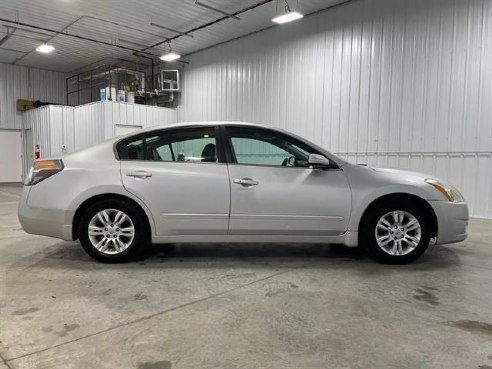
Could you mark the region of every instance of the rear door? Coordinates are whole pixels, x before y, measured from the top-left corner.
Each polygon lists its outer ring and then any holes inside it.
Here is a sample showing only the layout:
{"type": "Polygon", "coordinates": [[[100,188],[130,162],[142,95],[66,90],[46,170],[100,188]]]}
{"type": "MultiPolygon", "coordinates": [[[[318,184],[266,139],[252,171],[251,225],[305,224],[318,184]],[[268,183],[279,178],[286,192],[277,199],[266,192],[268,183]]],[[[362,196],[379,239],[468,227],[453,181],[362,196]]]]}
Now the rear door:
{"type": "Polygon", "coordinates": [[[117,146],[117,151],[121,161],[121,174],[124,187],[144,202],[152,213],[156,224],[157,236],[186,235],[227,234],[228,224],[230,198],[230,191],[227,166],[223,159],[223,151],[218,142],[215,126],[196,126],[183,128],[153,131],[122,140],[117,146]]]}
{"type": "Polygon", "coordinates": [[[235,234],[330,236],[343,234],[347,229],[351,205],[351,191],[344,172],[337,167],[322,169],[309,168],[307,164],[309,154],[319,152],[295,138],[280,132],[263,128],[234,126],[226,126],[226,133],[231,191],[231,210],[229,232],[235,234]]]}

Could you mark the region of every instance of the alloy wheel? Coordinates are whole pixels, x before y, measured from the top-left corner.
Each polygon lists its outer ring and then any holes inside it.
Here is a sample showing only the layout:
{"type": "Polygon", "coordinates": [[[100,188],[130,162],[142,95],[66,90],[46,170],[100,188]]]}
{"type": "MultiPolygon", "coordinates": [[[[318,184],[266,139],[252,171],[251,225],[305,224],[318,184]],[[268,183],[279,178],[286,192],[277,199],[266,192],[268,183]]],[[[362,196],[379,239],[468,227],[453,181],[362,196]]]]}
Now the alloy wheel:
{"type": "Polygon", "coordinates": [[[95,214],[91,220],[88,227],[88,233],[89,239],[93,247],[100,252],[105,254],[112,255],[119,254],[125,251],[131,244],[135,236],[135,227],[130,217],[122,211],[117,209],[105,209],[95,214]]]}
{"type": "Polygon", "coordinates": [[[378,246],[385,252],[390,255],[397,256],[401,256],[406,255],[413,251],[419,244],[421,239],[422,233],[421,225],[415,216],[405,211],[400,210],[396,210],[387,213],[381,217],[376,226],[375,235],[378,246]]]}

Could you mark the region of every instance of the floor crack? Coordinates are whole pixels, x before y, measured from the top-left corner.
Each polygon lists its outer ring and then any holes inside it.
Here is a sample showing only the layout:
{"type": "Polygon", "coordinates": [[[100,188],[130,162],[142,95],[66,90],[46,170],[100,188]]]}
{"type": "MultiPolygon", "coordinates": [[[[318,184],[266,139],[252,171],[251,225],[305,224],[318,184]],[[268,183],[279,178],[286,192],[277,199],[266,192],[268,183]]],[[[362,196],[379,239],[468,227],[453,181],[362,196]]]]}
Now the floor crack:
{"type": "Polygon", "coordinates": [[[290,269],[281,271],[245,284],[214,294],[176,306],[145,316],[123,323],[117,325],[97,332],[92,333],[64,342],[28,353],[16,357],[10,358],[6,360],[2,358],[6,365],[11,369],[7,362],[9,362],[33,355],[47,351],[76,342],[118,329],[124,327],[160,316],[172,312],[218,297],[222,296],[240,289],[269,279],[289,272],[292,270],[290,269]]]}
{"type": "Polygon", "coordinates": [[[0,352],[0,359],[2,363],[3,361],[3,363],[8,369],[12,369],[12,368],[7,361],[1,354],[0,352]]]}

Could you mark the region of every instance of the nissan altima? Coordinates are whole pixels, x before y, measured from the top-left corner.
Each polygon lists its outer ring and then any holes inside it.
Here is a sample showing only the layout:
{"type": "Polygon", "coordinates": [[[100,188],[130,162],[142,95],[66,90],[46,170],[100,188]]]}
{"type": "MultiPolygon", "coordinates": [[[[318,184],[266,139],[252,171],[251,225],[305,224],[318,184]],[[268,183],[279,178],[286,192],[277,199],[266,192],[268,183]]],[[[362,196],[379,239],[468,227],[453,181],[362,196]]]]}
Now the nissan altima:
{"type": "Polygon", "coordinates": [[[79,240],[85,251],[95,259],[107,262],[129,260],[151,243],[252,242],[301,243],[337,243],[352,247],[361,245],[373,259],[381,262],[401,264],[413,261],[425,252],[431,240],[440,245],[465,240],[468,221],[468,207],[459,191],[444,181],[426,174],[351,164],[302,138],[278,129],[247,123],[219,122],[201,122],[160,127],[135,132],[62,157],[39,160],[35,162],[26,180],[19,206],[19,219],[26,232],[68,240],[79,240]]]}

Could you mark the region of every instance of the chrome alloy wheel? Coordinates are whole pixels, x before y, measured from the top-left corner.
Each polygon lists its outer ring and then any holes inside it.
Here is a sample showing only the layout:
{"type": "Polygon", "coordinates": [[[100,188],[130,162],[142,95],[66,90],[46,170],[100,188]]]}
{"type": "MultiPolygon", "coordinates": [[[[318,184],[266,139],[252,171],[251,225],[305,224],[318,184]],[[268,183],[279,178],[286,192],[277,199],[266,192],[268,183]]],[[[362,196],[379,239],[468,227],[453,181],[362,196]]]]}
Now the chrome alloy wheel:
{"type": "Polygon", "coordinates": [[[422,233],[421,226],[416,217],[406,211],[396,210],[387,213],[381,217],[376,226],[375,235],[378,246],[385,252],[394,256],[401,256],[406,255],[414,250],[418,245],[420,241],[422,233]]]}
{"type": "Polygon", "coordinates": [[[113,255],[121,253],[127,249],[133,241],[135,234],[135,227],[130,217],[122,211],[115,209],[105,209],[94,215],[89,224],[88,229],[88,233],[90,241],[93,247],[103,254],[113,255]]]}

